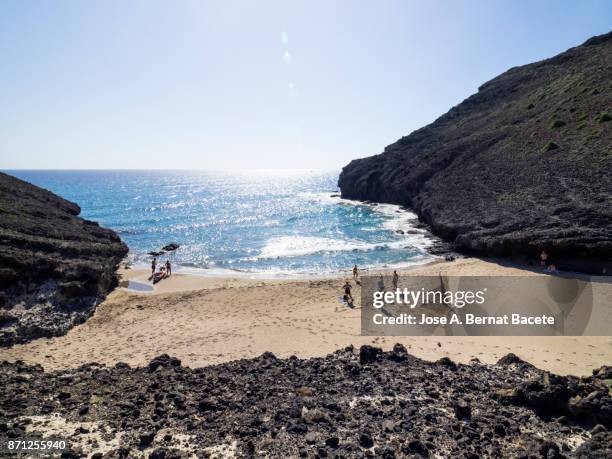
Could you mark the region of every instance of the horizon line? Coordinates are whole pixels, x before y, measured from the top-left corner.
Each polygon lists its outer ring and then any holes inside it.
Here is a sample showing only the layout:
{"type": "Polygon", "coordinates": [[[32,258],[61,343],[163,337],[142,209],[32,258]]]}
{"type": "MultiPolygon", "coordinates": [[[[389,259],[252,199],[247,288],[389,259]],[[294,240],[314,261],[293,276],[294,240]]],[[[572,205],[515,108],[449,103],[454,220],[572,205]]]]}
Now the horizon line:
{"type": "Polygon", "coordinates": [[[186,172],[238,172],[261,171],[319,171],[328,172],[341,170],[343,167],[337,168],[243,168],[226,168],[222,169],[188,168],[12,168],[0,168],[0,172],[29,171],[51,171],[55,172],[86,171],[98,172],[113,171],[163,171],[186,172]]]}

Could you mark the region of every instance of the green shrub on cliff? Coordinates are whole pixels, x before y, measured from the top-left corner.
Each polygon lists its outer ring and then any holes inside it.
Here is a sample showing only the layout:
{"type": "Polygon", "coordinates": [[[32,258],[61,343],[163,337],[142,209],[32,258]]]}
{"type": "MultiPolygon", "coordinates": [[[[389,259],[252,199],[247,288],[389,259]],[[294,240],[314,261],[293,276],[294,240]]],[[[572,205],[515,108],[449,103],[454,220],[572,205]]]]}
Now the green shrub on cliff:
{"type": "Polygon", "coordinates": [[[612,120],[612,116],[608,112],[600,114],[596,119],[597,121],[601,123],[610,121],[612,120]]]}
{"type": "Polygon", "coordinates": [[[562,127],[566,125],[566,122],[562,120],[557,120],[559,119],[552,121],[550,125],[549,126],[550,129],[554,129],[562,127]]]}
{"type": "Polygon", "coordinates": [[[546,152],[560,148],[559,147],[559,145],[552,141],[550,141],[546,144],[545,144],[542,151],[545,152],[546,152]]]}

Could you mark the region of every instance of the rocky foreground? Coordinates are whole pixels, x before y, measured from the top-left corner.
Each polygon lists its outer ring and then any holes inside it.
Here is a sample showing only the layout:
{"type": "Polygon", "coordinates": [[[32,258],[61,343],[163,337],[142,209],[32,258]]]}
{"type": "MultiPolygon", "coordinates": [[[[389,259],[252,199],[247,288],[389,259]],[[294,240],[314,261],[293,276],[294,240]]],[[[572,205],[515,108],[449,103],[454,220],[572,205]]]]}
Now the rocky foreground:
{"type": "Polygon", "coordinates": [[[0,440],[51,435],[65,439],[70,446],[62,457],[124,458],[129,457],[169,458],[190,457],[381,457],[472,458],[491,457],[560,458],[567,457],[604,458],[612,455],[612,401],[610,390],[612,367],[602,367],[589,378],[561,377],[544,372],[510,354],[494,365],[483,365],[475,361],[468,365],[458,365],[445,358],[431,364],[409,355],[400,344],[388,353],[366,345],[358,351],[350,347],[323,358],[282,360],[267,352],[259,358],[194,369],[183,367],[180,360],[164,355],[154,358],[146,368],[131,368],[122,362],[111,368],[91,363],[76,369],[47,373],[39,366],[5,362],[0,365],[0,440]]]}
{"type": "Polygon", "coordinates": [[[127,253],[127,247],[113,231],[101,227],[96,223],[78,217],[80,210],[79,206],[52,193],[6,174],[0,172],[0,347],[28,341],[35,338],[61,335],[74,325],[85,321],[116,282],[115,271],[118,264],[127,253]]]}
{"type": "Polygon", "coordinates": [[[344,168],[338,181],[343,198],[399,204],[409,207],[443,239],[466,251],[491,255],[535,258],[544,247],[559,265],[599,274],[612,271],[612,173],[612,87],[609,82],[612,71],[612,32],[592,39],[550,59],[511,69],[481,86],[476,93],[430,124],[386,147],[382,154],[353,161],[344,168]]]}

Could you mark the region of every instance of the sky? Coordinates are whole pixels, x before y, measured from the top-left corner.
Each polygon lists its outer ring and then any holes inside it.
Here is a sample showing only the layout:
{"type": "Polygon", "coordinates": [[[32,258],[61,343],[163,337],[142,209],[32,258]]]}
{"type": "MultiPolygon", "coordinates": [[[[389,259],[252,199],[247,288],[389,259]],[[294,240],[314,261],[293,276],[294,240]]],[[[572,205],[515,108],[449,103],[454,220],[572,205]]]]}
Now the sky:
{"type": "Polygon", "coordinates": [[[472,94],[483,83],[510,68],[552,56],[612,28],[612,2],[607,0],[563,1],[409,1],[317,1],[185,1],[42,1],[0,0],[0,169],[339,169],[354,158],[379,154],[386,145],[429,123],[472,94]]]}

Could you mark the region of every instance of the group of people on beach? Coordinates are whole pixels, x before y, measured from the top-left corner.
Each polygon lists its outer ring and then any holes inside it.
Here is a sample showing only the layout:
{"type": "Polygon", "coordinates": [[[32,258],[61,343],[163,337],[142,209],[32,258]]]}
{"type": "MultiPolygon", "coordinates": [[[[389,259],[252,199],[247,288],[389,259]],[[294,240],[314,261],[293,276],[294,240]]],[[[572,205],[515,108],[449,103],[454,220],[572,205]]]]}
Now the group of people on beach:
{"type": "MultiPolygon", "coordinates": [[[[347,279],[343,287],[344,293],[343,297],[343,301],[351,307],[353,307],[354,299],[352,295],[352,286],[351,281],[347,279]]],[[[359,279],[359,267],[355,264],[352,271],[354,281],[356,285],[361,285],[361,281],[359,279]]],[[[399,281],[399,275],[395,269],[393,272],[392,279],[393,288],[395,291],[398,287],[399,281]]],[[[384,291],[384,280],[382,275],[380,275],[379,284],[379,289],[382,283],[382,288],[384,291]]]]}
{"type": "MultiPolygon", "coordinates": [[[[544,269],[545,272],[551,274],[558,274],[559,272],[557,265],[551,258],[548,252],[544,248],[540,254],[540,264],[544,269]]],[[[343,297],[343,301],[351,307],[353,307],[354,299],[352,293],[353,286],[348,278],[342,288],[344,292],[343,297]]],[[[352,270],[353,280],[356,285],[361,285],[359,278],[359,267],[355,264],[352,270]]],[[[399,276],[396,270],[393,271],[392,280],[393,290],[398,289],[399,276]]],[[[381,274],[378,284],[379,289],[384,289],[384,280],[381,274]]]]}
{"type": "Polygon", "coordinates": [[[150,279],[154,284],[171,275],[172,273],[172,267],[170,261],[166,259],[166,262],[159,265],[159,269],[160,270],[156,271],[158,267],[157,264],[157,259],[158,258],[154,257],[151,264],[151,270],[152,270],[150,279]]]}

